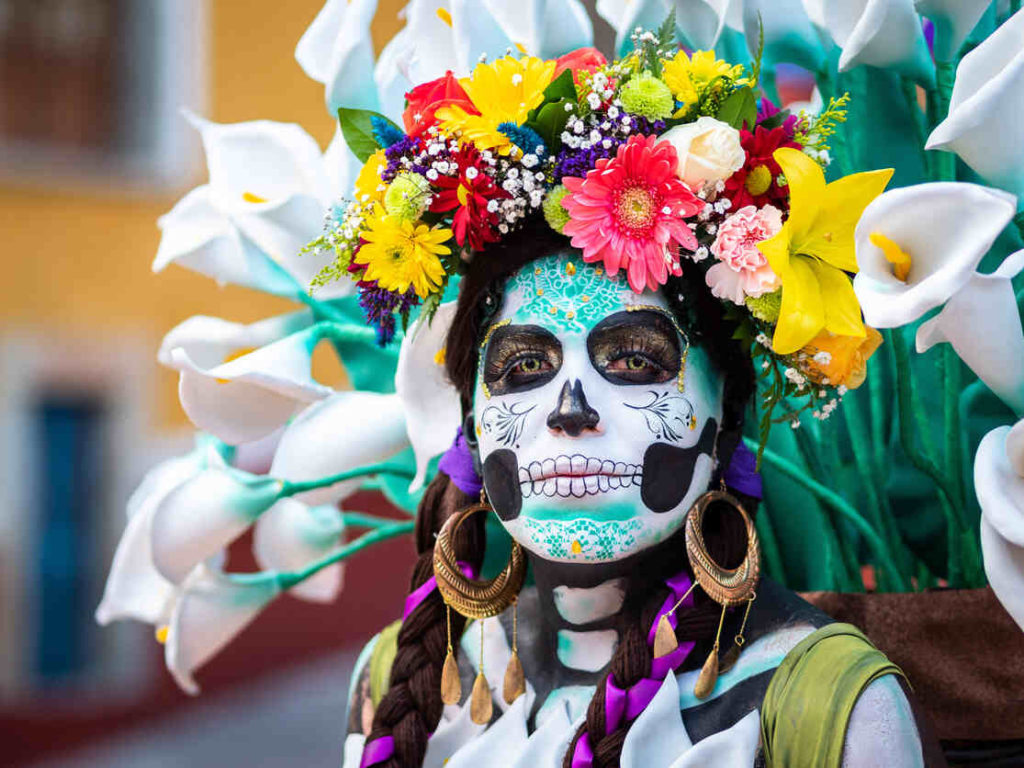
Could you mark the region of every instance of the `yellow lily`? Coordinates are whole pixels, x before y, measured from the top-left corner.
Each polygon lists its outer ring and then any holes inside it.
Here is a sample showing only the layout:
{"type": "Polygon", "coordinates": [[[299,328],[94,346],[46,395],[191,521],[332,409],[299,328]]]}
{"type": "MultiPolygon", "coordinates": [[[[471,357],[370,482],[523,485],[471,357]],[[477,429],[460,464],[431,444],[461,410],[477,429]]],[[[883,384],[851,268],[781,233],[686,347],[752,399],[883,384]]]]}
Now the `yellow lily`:
{"type": "Polygon", "coordinates": [[[827,184],[820,166],[803,152],[790,148],[780,148],[773,154],[789,184],[790,198],[789,218],[775,236],[757,245],[782,283],[781,309],[773,340],[773,349],[780,354],[789,354],[799,350],[824,330],[840,336],[866,337],[859,304],[847,273],[858,272],[854,244],[854,229],[865,207],[884,190],[893,173],[892,168],[853,174],[827,184]]]}

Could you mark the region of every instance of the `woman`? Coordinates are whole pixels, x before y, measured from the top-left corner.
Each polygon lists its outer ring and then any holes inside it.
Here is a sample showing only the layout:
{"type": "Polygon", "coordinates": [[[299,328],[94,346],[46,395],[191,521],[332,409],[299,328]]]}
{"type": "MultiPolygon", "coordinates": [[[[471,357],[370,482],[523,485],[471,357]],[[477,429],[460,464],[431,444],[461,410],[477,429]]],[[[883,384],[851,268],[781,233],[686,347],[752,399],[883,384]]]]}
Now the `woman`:
{"type": "MultiPolygon", "coordinates": [[[[830,619],[788,591],[763,578],[745,605],[724,612],[701,588],[688,593],[675,612],[678,666],[658,677],[654,638],[658,618],[695,577],[687,557],[684,520],[700,496],[722,484],[753,514],[757,490],[740,466],[750,457],[736,452],[744,412],[753,389],[753,367],[707,287],[685,270],[656,291],[633,292],[622,274],[612,276],[539,221],[506,238],[468,265],[445,348],[445,368],[460,397],[465,418],[462,437],[448,453],[420,505],[412,595],[432,578],[436,536],[450,516],[478,501],[479,469],[485,496],[505,531],[525,550],[535,582],[518,594],[517,609],[464,633],[458,666],[466,692],[483,664],[496,707],[489,726],[472,724],[469,700],[459,708],[442,704],[442,673],[449,641],[462,633],[463,617],[448,611],[438,589],[408,604],[403,622],[379,635],[361,661],[350,707],[346,765],[754,765],[770,751],[769,765],[943,765],[918,718],[905,679],[863,640],[844,634],[804,647],[830,619]],[[514,647],[525,671],[526,692],[510,706],[503,700],[500,677],[514,647]],[[698,697],[693,690],[719,635],[723,670],[709,695],[698,697]],[[626,692],[625,712],[615,710],[619,691],[626,692]],[[776,673],[784,659],[790,660],[785,681],[776,673]],[[739,657],[726,660],[737,636],[739,657]]],[[[729,503],[711,503],[700,526],[709,556],[727,570],[751,556],[744,519],[729,503]]],[[[484,563],[482,515],[475,515],[460,529],[456,544],[458,559],[475,571],[484,563]]]]}

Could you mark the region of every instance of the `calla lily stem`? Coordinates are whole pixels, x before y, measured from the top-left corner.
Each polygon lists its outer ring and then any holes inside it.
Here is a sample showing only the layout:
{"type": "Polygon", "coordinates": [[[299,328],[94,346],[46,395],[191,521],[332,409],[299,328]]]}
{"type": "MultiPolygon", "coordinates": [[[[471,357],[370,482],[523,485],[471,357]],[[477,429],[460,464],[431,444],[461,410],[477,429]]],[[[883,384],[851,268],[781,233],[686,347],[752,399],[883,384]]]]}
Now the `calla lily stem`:
{"type": "Polygon", "coordinates": [[[357,468],[329,476],[308,481],[282,481],[282,489],[278,498],[293,496],[299,493],[329,486],[346,480],[380,474],[388,474],[411,479],[415,476],[413,470],[400,465],[380,463],[357,468]]]}
{"type": "Polygon", "coordinates": [[[330,565],[344,560],[358,552],[374,544],[412,532],[415,526],[415,521],[396,522],[392,524],[377,528],[359,537],[301,571],[278,573],[278,580],[282,590],[290,589],[330,565]]]}

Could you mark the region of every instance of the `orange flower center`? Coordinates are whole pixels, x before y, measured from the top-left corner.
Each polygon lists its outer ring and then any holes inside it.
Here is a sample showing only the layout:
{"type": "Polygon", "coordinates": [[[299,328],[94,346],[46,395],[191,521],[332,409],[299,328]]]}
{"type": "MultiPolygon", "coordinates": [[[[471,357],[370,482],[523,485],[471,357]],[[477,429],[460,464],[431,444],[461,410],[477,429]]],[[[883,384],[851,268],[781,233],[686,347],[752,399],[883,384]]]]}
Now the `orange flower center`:
{"type": "Polygon", "coordinates": [[[620,193],[616,206],[616,217],[621,226],[633,232],[638,232],[646,229],[653,223],[656,204],[655,196],[646,188],[637,186],[627,188],[620,193]]]}

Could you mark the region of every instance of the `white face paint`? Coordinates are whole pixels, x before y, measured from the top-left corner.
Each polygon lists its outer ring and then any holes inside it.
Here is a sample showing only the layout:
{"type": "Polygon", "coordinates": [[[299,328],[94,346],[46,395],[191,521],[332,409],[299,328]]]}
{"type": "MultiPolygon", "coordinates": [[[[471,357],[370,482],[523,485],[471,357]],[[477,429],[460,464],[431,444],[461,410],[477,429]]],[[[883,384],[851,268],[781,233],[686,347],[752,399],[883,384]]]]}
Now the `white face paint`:
{"type": "Polygon", "coordinates": [[[712,470],[712,451],[722,411],[722,381],[702,349],[690,346],[660,293],[634,294],[622,276],[608,277],[598,265],[584,263],[578,252],[568,251],[533,262],[508,280],[502,307],[482,340],[474,402],[474,415],[485,484],[491,502],[509,533],[533,554],[558,562],[593,562],[617,560],[654,545],[678,530],[694,500],[708,487],[712,470]]]}

